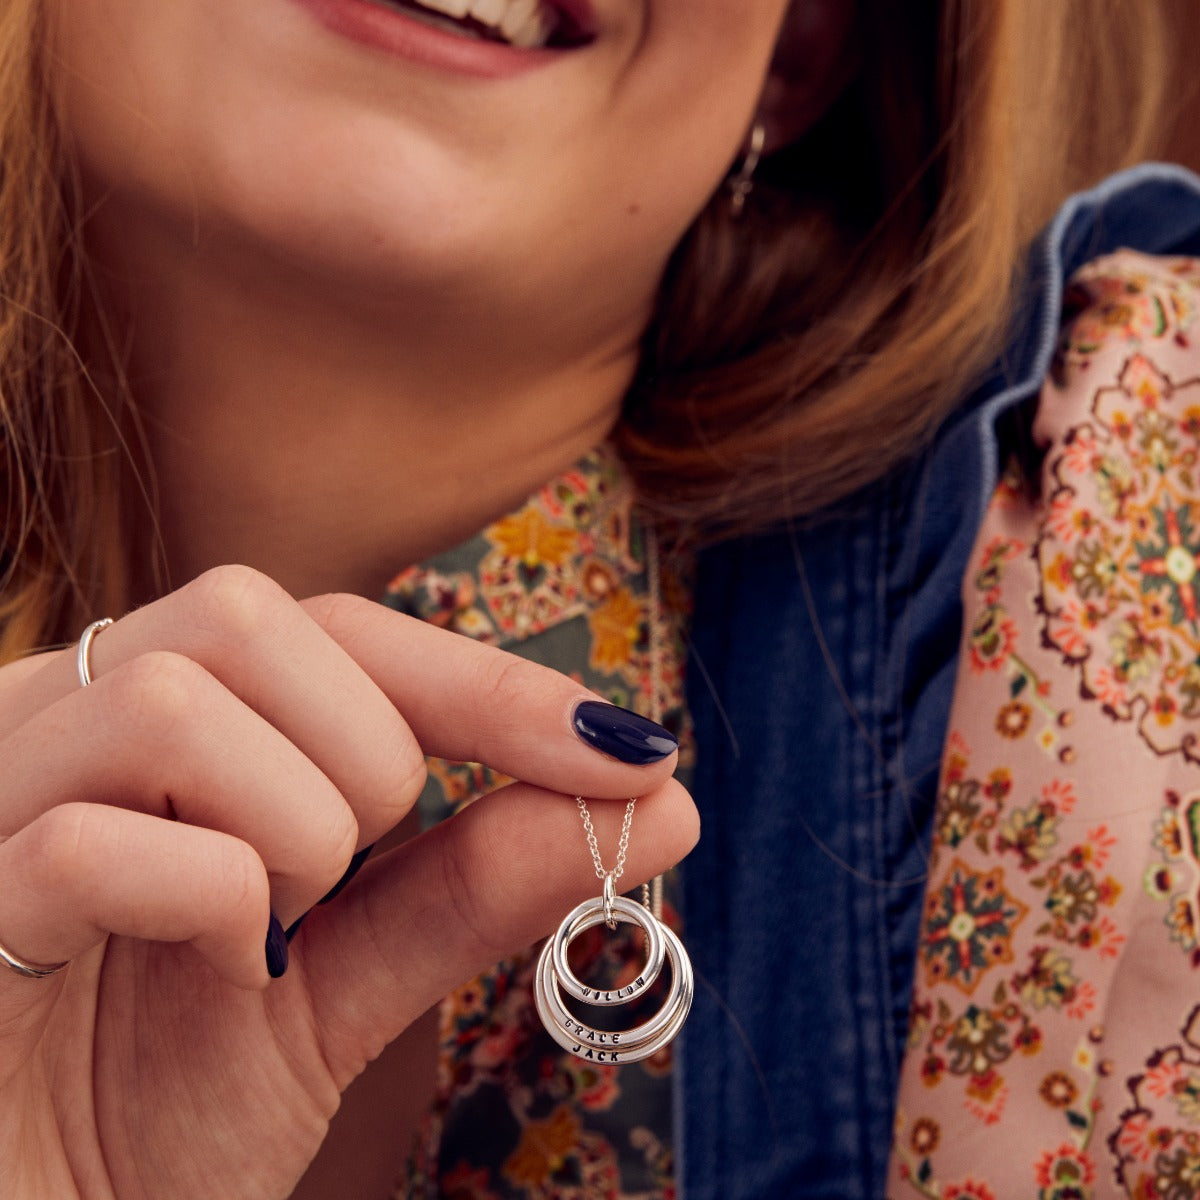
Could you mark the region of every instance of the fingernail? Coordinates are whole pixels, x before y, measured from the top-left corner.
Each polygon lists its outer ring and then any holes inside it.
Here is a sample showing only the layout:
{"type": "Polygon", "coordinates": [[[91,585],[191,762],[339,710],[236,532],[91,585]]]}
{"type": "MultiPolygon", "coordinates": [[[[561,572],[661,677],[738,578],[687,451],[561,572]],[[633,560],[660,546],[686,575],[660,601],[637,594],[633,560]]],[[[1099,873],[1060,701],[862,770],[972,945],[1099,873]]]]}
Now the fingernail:
{"type": "MultiPolygon", "coordinates": [[[[349,883],[359,871],[369,856],[375,845],[373,842],[355,853],[342,877],[326,895],[319,900],[317,904],[324,905],[333,900],[349,883]]],[[[290,944],[309,912],[304,912],[285,932],[285,941],[290,944]]]]}
{"type": "Polygon", "coordinates": [[[572,721],[575,732],[584,742],[603,753],[628,764],[645,765],[660,761],[675,751],[679,745],[677,739],[665,728],[629,710],[599,701],[584,701],[577,706],[572,721]]]}
{"type": "Polygon", "coordinates": [[[329,903],[339,894],[356,875],[372,851],[374,843],[366,846],[354,854],[345,872],[341,878],[334,886],[318,903],[322,905],[329,903]]]}
{"type": "Polygon", "coordinates": [[[287,939],[283,927],[272,910],[265,945],[266,963],[269,975],[274,979],[280,978],[287,970],[289,955],[287,939]]]}

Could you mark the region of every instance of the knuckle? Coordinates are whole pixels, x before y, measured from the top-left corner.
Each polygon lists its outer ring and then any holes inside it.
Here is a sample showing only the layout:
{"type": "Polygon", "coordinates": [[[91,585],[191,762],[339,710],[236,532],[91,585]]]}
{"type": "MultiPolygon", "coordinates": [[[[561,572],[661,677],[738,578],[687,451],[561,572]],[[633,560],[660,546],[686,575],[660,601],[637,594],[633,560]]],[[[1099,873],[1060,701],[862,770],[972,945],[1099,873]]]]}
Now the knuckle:
{"type": "Polygon", "coordinates": [[[213,568],[198,577],[186,590],[194,611],[193,618],[197,626],[214,631],[224,643],[246,644],[262,637],[278,623],[280,607],[291,602],[285,591],[266,575],[250,567],[234,564],[213,568]]]}
{"type": "Polygon", "coordinates": [[[406,734],[398,737],[390,752],[382,763],[378,791],[381,815],[388,825],[394,824],[407,815],[425,787],[428,776],[428,769],[424,755],[412,737],[406,734]]]}
{"type": "Polygon", "coordinates": [[[328,593],[305,600],[303,606],[314,620],[323,628],[330,632],[343,627],[352,622],[362,619],[368,610],[369,602],[360,597],[344,593],[328,593]]]}
{"type": "Polygon", "coordinates": [[[267,861],[270,871],[279,876],[325,882],[335,881],[349,862],[356,848],[359,835],[358,822],[348,804],[331,790],[327,800],[305,820],[294,824],[286,840],[271,844],[267,861]]]}
{"type": "Polygon", "coordinates": [[[262,923],[260,914],[265,914],[270,906],[268,877],[261,860],[253,848],[239,840],[230,838],[211,875],[211,892],[214,906],[223,907],[233,918],[247,917],[256,930],[262,923]]]}
{"type": "Polygon", "coordinates": [[[530,663],[506,652],[499,651],[481,657],[478,663],[476,682],[480,695],[489,701],[494,712],[503,713],[515,706],[520,706],[537,683],[536,677],[538,673],[530,663]]]}
{"type": "Polygon", "coordinates": [[[135,728],[144,734],[167,734],[195,718],[200,692],[208,686],[209,678],[203,668],[185,656],[165,651],[153,651],[139,656],[113,670],[110,676],[108,692],[109,701],[121,726],[135,728]]]}
{"type": "Polygon", "coordinates": [[[324,849],[324,861],[331,861],[340,865],[339,874],[345,869],[356,850],[359,836],[359,826],[353,812],[348,805],[342,804],[332,817],[327,835],[327,845],[324,849]]]}
{"type": "Polygon", "coordinates": [[[88,859],[102,833],[102,812],[95,807],[81,802],[68,802],[47,811],[26,829],[22,849],[33,877],[49,890],[58,895],[71,895],[83,876],[88,859]]]}

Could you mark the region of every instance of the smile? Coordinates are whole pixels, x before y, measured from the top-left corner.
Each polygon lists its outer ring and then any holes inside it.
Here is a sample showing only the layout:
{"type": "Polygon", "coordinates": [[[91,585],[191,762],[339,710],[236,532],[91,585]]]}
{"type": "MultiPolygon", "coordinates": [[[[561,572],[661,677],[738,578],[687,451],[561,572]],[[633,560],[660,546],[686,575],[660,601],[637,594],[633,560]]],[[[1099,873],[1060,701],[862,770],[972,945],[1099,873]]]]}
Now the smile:
{"type": "Polygon", "coordinates": [[[521,49],[576,46],[590,40],[586,30],[563,8],[546,0],[372,0],[378,6],[396,10],[436,28],[463,36],[503,43],[521,49]]]}

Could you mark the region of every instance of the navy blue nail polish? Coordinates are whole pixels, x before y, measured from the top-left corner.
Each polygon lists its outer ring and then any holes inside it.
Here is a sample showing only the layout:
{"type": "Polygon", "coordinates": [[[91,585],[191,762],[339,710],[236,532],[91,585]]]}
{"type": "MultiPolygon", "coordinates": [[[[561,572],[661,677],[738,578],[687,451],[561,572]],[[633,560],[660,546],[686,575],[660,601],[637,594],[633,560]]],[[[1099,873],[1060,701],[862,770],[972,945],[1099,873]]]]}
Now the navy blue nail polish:
{"type": "Polygon", "coordinates": [[[573,729],[582,740],[599,751],[623,762],[636,765],[645,765],[660,761],[678,749],[678,741],[667,729],[629,710],[599,701],[584,701],[578,705],[572,719],[573,729]]]}
{"type": "Polygon", "coordinates": [[[266,962],[269,975],[274,979],[280,978],[287,970],[289,956],[288,943],[284,930],[277,916],[271,911],[265,946],[266,962]]]}
{"type": "Polygon", "coordinates": [[[342,877],[334,886],[318,903],[322,905],[329,903],[344,889],[355,876],[363,865],[374,848],[374,844],[369,844],[355,853],[342,877]]]}

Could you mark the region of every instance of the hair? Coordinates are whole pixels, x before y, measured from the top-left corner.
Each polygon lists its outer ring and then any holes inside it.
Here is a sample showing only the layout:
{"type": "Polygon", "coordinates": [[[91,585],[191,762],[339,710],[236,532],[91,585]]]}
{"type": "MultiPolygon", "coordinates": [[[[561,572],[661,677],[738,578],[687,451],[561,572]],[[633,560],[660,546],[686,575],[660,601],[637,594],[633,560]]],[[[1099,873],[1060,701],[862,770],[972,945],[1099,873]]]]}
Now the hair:
{"type": "MultiPolygon", "coordinates": [[[[1006,0],[858,0],[859,70],[838,101],[802,141],[766,161],[742,219],[733,220],[727,194],[717,193],[670,261],[616,439],[650,505],[697,541],[758,529],[785,517],[814,513],[859,489],[916,451],[997,353],[1009,319],[1019,263],[1034,233],[1067,193],[1149,153],[1159,153],[1183,76],[1172,53],[1184,4],[1168,0],[1006,0]]],[[[0,451],[4,509],[0,524],[0,662],[73,635],[97,612],[123,609],[134,530],[153,523],[152,501],[137,494],[136,409],[122,381],[120,348],[107,337],[88,283],[79,188],[58,134],[42,51],[47,42],[39,0],[7,0],[0,12],[0,451]]]]}
{"type": "Polygon", "coordinates": [[[85,365],[79,332],[87,292],[78,188],[61,147],[45,72],[43,18],[37,0],[6,0],[0,13],[0,496],[0,664],[56,638],[97,610],[118,611],[124,605],[126,546],[123,537],[121,423],[85,365]]]}
{"type": "Polygon", "coordinates": [[[1200,22],[1175,0],[1093,0],[1047,4],[1044,0],[858,0],[856,78],[804,140],[766,162],[740,221],[732,215],[728,193],[718,192],[678,249],[668,269],[618,442],[656,511],[682,526],[689,540],[714,539],[827,509],[918,450],[1000,352],[1026,249],[1064,197],[1123,165],[1168,152],[1172,120],[1184,117],[1185,64],[1172,47],[1194,45],[1200,22]]]}

